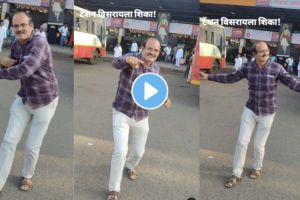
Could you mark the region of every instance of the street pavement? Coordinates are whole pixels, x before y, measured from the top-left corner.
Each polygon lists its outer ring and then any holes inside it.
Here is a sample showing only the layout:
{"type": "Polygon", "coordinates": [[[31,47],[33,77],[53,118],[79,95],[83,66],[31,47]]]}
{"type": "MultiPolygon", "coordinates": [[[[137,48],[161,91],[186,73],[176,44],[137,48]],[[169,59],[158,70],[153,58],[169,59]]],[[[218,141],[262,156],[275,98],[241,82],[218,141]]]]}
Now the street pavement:
{"type": "Polygon", "coordinates": [[[243,108],[248,97],[248,84],[246,80],[243,80],[234,84],[223,84],[207,81],[201,81],[200,92],[200,194],[201,200],[293,200],[300,199],[300,147],[299,143],[300,139],[299,129],[300,117],[300,94],[292,91],[279,81],[278,88],[278,103],[279,107],[266,146],[264,165],[262,173],[262,177],[257,180],[252,180],[248,178],[248,174],[251,168],[253,159],[253,141],[249,144],[247,158],[242,182],[232,189],[225,189],[224,184],[227,177],[232,175],[232,162],[235,144],[238,136],[240,122],[240,118],[243,108]]]}
{"type": "MultiPolygon", "coordinates": [[[[23,154],[24,145],[28,132],[28,128],[24,133],[21,141],[18,146],[12,168],[6,184],[3,189],[3,194],[0,199],[7,200],[65,200],[72,199],[73,195],[73,66],[74,68],[73,61],[69,54],[63,54],[64,50],[60,53],[54,50],[54,54],[53,54],[55,70],[59,82],[60,92],[59,103],[54,117],[46,135],[40,152],[40,156],[37,164],[35,174],[33,178],[33,189],[28,192],[23,192],[18,189],[23,164],[24,152],[23,154]]],[[[20,86],[19,81],[0,80],[0,139],[2,140],[8,123],[10,107],[20,86]]],[[[0,57],[7,56],[9,52],[6,48],[0,55],[0,57]]]]}
{"type": "MultiPolygon", "coordinates": [[[[165,78],[169,85],[169,89],[170,97],[173,102],[173,106],[169,109],[161,108],[150,112],[149,122],[150,128],[145,154],[137,170],[140,176],[138,180],[134,181],[129,180],[124,174],[121,186],[121,190],[120,199],[127,200],[185,200],[191,197],[198,199],[199,189],[199,130],[198,126],[199,120],[199,87],[187,84],[182,72],[175,71],[171,69],[162,69],[161,72],[165,78]]],[[[110,165],[113,148],[112,131],[112,103],[116,92],[118,80],[119,71],[111,67],[111,62],[102,62],[96,65],[88,65],[83,62],[76,62],[74,75],[75,83],[74,109],[75,159],[75,171],[74,175],[75,181],[75,199],[90,200],[99,199],[106,200],[110,169],[110,165]]]]}

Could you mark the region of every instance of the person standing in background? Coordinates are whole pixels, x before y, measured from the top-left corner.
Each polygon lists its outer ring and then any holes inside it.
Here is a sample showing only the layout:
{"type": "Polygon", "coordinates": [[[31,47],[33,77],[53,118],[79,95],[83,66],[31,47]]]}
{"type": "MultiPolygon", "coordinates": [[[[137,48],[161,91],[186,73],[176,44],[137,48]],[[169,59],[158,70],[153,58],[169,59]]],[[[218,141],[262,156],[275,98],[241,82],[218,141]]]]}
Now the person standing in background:
{"type": "Polygon", "coordinates": [[[178,69],[180,66],[180,61],[183,57],[183,49],[180,47],[179,47],[176,52],[175,58],[176,60],[176,64],[175,64],[178,69]]]}
{"type": "Polygon", "coordinates": [[[65,44],[65,40],[67,39],[68,33],[68,28],[67,24],[63,24],[65,25],[61,27],[60,26],[59,31],[61,35],[60,40],[60,46],[64,46],[65,44]]]}
{"type": "Polygon", "coordinates": [[[131,53],[132,53],[136,55],[138,54],[138,49],[139,51],[138,46],[137,44],[134,40],[131,45],[131,53]]]}
{"type": "Polygon", "coordinates": [[[2,48],[5,37],[6,39],[7,34],[7,30],[4,25],[4,22],[2,21],[0,21],[0,52],[2,52],[2,48]]]}
{"type": "Polygon", "coordinates": [[[166,46],[164,49],[165,55],[165,63],[169,63],[168,62],[170,56],[171,50],[170,46],[166,46]]]}
{"type": "Polygon", "coordinates": [[[122,48],[120,44],[118,43],[114,48],[114,58],[118,58],[118,57],[122,56],[122,48]]]}
{"type": "Polygon", "coordinates": [[[241,57],[240,58],[240,54],[238,54],[235,59],[235,63],[234,67],[236,71],[240,69],[242,67],[243,61],[241,57]]]}

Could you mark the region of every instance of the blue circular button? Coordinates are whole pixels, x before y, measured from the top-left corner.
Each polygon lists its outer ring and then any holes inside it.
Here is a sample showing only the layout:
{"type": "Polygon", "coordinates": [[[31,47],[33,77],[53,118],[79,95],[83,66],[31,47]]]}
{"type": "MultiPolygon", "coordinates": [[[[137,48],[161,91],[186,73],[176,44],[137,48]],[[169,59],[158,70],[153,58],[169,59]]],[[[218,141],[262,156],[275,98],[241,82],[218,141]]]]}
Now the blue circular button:
{"type": "Polygon", "coordinates": [[[131,92],[133,99],[138,106],[144,109],[151,110],[158,108],[164,104],[168,97],[168,86],[164,78],[157,74],[153,73],[144,73],[136,78],[133,83],[131,88],[131,92]]]}

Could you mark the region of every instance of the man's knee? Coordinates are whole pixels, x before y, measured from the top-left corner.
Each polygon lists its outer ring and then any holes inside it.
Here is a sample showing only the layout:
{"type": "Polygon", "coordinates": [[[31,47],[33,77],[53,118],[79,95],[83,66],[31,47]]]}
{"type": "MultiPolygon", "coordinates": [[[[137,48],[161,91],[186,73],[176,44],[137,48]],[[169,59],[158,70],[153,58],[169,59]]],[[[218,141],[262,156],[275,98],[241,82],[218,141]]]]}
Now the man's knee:
{"type": "Polygon", "coordinates": [[[123,148],[115,147],[113,155],[113,158],[121,158],[125,160],[127,155],[128,149],[129,148],[123,148]]]}

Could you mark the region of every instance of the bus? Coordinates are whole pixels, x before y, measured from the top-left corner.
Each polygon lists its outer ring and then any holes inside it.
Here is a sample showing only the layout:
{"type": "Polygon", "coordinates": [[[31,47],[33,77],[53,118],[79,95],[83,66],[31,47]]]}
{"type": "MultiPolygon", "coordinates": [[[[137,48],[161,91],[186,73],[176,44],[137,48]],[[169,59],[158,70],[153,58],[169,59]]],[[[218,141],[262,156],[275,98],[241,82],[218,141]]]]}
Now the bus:
{"type": "Polygon", "coordinates": [[[86,59],[89,64],[96,64],[100,57],[106,57],[106,33],[105,20],[103,17],[99,16],[94,12],[81,8],[77,6],[74,6],[74,21],[75,25],[74,38],[74,60],[81,59],[86,59]]]}
{"type": "Polygon", "coordinates": [[[192,69],[191,84],[200,85],[200,76],[199,74],[200,70],[205,70],[209,73],[213,72],[219,68],[224,68],[225,66],[226,55],[225,36],[225,29],[223,26],[216,24],[212,24],[208,22],[205,18],[200,18],[199,31],[196,44],[193,62],[192,63],[192,69]]]}

